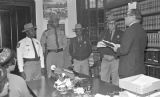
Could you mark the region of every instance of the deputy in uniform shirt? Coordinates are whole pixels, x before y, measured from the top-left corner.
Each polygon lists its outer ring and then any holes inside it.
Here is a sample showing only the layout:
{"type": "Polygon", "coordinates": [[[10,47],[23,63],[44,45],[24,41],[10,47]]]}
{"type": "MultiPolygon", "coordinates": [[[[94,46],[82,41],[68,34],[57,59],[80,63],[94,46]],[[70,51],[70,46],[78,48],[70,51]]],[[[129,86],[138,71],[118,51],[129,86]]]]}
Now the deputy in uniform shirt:
{"type": "MultiPolygon", "coordinates": [[[[119,64],[119,59],[120,58],[116,57],[116,53],[109,47],[108,46],[106,47],[98,48],[98,50],[99,50],[102,57],[101,68],[100,74],[101,76],[101,80],[106,82],[111,83],[115,85],[119,85],[119,76],[118,72],[119,64]]],[[[101,33],[100,37],[100,41],[104,40],[107,41],[112,42],[116,44],[120,44],[122,35],[123,33],[124,32],[120,30],[116,25],[116,19],[115,19],[113,14],[109,14],[107,18],[106,29],[105,31],[101,33]]]]}
{"type": "Polygon", "coordinates": [[[18,42],[17,50],[17,54],[18,66],[20,73],[21,71],[21,76],[27,80],[25,81],[28,81],[40,78],[42,72],[43,75],[44,73],[44,59],[43,52],[40,42],[36,39],[34,38],[36,34],[36,29],[33,25],[32,23],[29,23],[24,25],[24,29],[25,30],[21,31],[26,33],[26,37],[18,42]]]}
{"type": "Polygon", "coordinates": [[[47,25],[48,29],[42,34],[41,39],[41,44],[46,57],[47,71],[48,77],[51,77],[51,65],[54,65],[59,68],[63,68],[64,66],[64,60],[65,62],[64,57],[65,57],[64,54],[64,50],[66,49],[67,45],[67,39],[65,35],[64,31],[61,30],[59,24],[59,20],[58,18],[54,18],[49,20],[47,25]]]}

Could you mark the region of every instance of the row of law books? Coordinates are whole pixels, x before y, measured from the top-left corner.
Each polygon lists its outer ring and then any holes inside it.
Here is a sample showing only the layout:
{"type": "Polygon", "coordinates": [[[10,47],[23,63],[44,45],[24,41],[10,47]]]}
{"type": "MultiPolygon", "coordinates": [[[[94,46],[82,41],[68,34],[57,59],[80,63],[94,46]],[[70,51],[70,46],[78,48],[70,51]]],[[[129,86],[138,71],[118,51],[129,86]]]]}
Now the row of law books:
{"type": "MultiPolygon", "coordinates": [[[[149,16],[143,17],[142,24],[144,29],[147,30],[156,30],[160,29],[160,15],[155,15],[153,16],[149,16]]],[[[125,31],[125,24],[124,20],[120,20],[122,21],[117,21],[116,23],[118,28],[123,31],[125,31]]]]}
{"type": "MultiPolygon", "coordinates": [[[[138,2],[137,8],[141,11],[142,15],[151,14],[160,12],[160,0],[146,0],[138,2]]],[[[126,3],[126,5],[116,8],[111,9],[111,10],[106,12],[105,15],[107,17],[109,13],[113,13],[115,19],[120,19],[125,17],[128,9],[128,5],[126,3]]]]}
{"type": "Polygon", "coordinates": [[[141,12],[143,15],[153,13],[160,12],[160,0],[145,0],[141,2],[139,2],[139,8],[141,12]]]}
{"type": "Polygon", "coordinates": [[[145,30],[151,30],[160,29],[160,14],[158,15],[149,16],[143,17],[143,19],[142,24],[145,30]]]}
{"type": "Polygon", "coordinates": [[[148,38],[148,42],[147,47],[160,47],[160,33],[149,33],[147,34],[148,38]]]}

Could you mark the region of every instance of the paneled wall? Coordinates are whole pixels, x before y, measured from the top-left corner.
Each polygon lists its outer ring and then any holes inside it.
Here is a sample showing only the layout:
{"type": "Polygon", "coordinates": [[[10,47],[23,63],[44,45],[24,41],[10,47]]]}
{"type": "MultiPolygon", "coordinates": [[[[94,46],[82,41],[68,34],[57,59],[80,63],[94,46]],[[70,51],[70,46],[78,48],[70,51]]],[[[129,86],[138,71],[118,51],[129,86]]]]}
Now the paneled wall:
{"type": "Polygon", "coordinates": [[[22,33],[23,27],[25,23],[32,22],[35,26],[35,12],[34,1],[32,0],[0,0],[0,32],[0,47],[7,47],[15,49],[18,41],[26,36],[25,35],[24,33],[22,33]]]}

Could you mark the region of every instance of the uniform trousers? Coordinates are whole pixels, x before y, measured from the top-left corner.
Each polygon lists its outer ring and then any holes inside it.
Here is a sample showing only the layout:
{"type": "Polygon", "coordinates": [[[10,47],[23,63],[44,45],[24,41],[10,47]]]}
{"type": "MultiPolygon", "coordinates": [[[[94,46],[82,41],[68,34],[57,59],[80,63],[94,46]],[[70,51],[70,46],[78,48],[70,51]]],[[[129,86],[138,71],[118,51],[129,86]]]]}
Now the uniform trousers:
{"type": "Polygon", "coordinates": [[[73,60],[73,64],[74,68],[73,69],[77,72],[82,74],[89,75],[89,63],[88,58],[84,60],[82,60],[80,61],[75,59],[73,60]]]}
{"type": "Polygon", "coordinates": [[[115,85],[119,85],[119,76],[118,72],[119,64],[119,59],[116,59],[112,56],[108,55],[104,55],[103,60],[102,58],[101,69],[100,73],[101,79],[101,80],[106,82],[111,83],[115,85]]]}
{"type": "Polygon", "coordinates": [[[40,61],[27,61],[26,63],[25,61],[24,68],[24,72],[26,75],[26,81],[36,80],[41,78],[41,68],[40,61]]]}
{"type": "Polygon", "coordinates": [[[46,61],[47,65],[47,73],[48,77],[51,77],[52,73],[51,72],[51,65],[54,65],[58,68],[63,68],[64,64],[64,52],[62,51],[57,53],[55,52],[48,52],[46,61]]]}

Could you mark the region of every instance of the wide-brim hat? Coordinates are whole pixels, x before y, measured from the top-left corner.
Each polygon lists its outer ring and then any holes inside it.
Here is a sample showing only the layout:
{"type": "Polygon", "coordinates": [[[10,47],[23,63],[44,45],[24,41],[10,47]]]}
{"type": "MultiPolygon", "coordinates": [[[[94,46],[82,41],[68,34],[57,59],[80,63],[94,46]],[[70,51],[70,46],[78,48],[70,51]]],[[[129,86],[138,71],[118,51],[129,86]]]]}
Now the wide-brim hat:
{"type": "Polygon", "coordinates": [[[24,25],[24,30],[21,31],[24,32],[25,32],[31,29],[36,29],[35,25],[34,27],[32,23],[28,23],[24,25]]]}
{"type": "Polygon", "coordinates": [[[73,30],[74,32],[79,29],[83,30],[84,29],[81,24],[76,24],[74,29],[73,30]]]}

